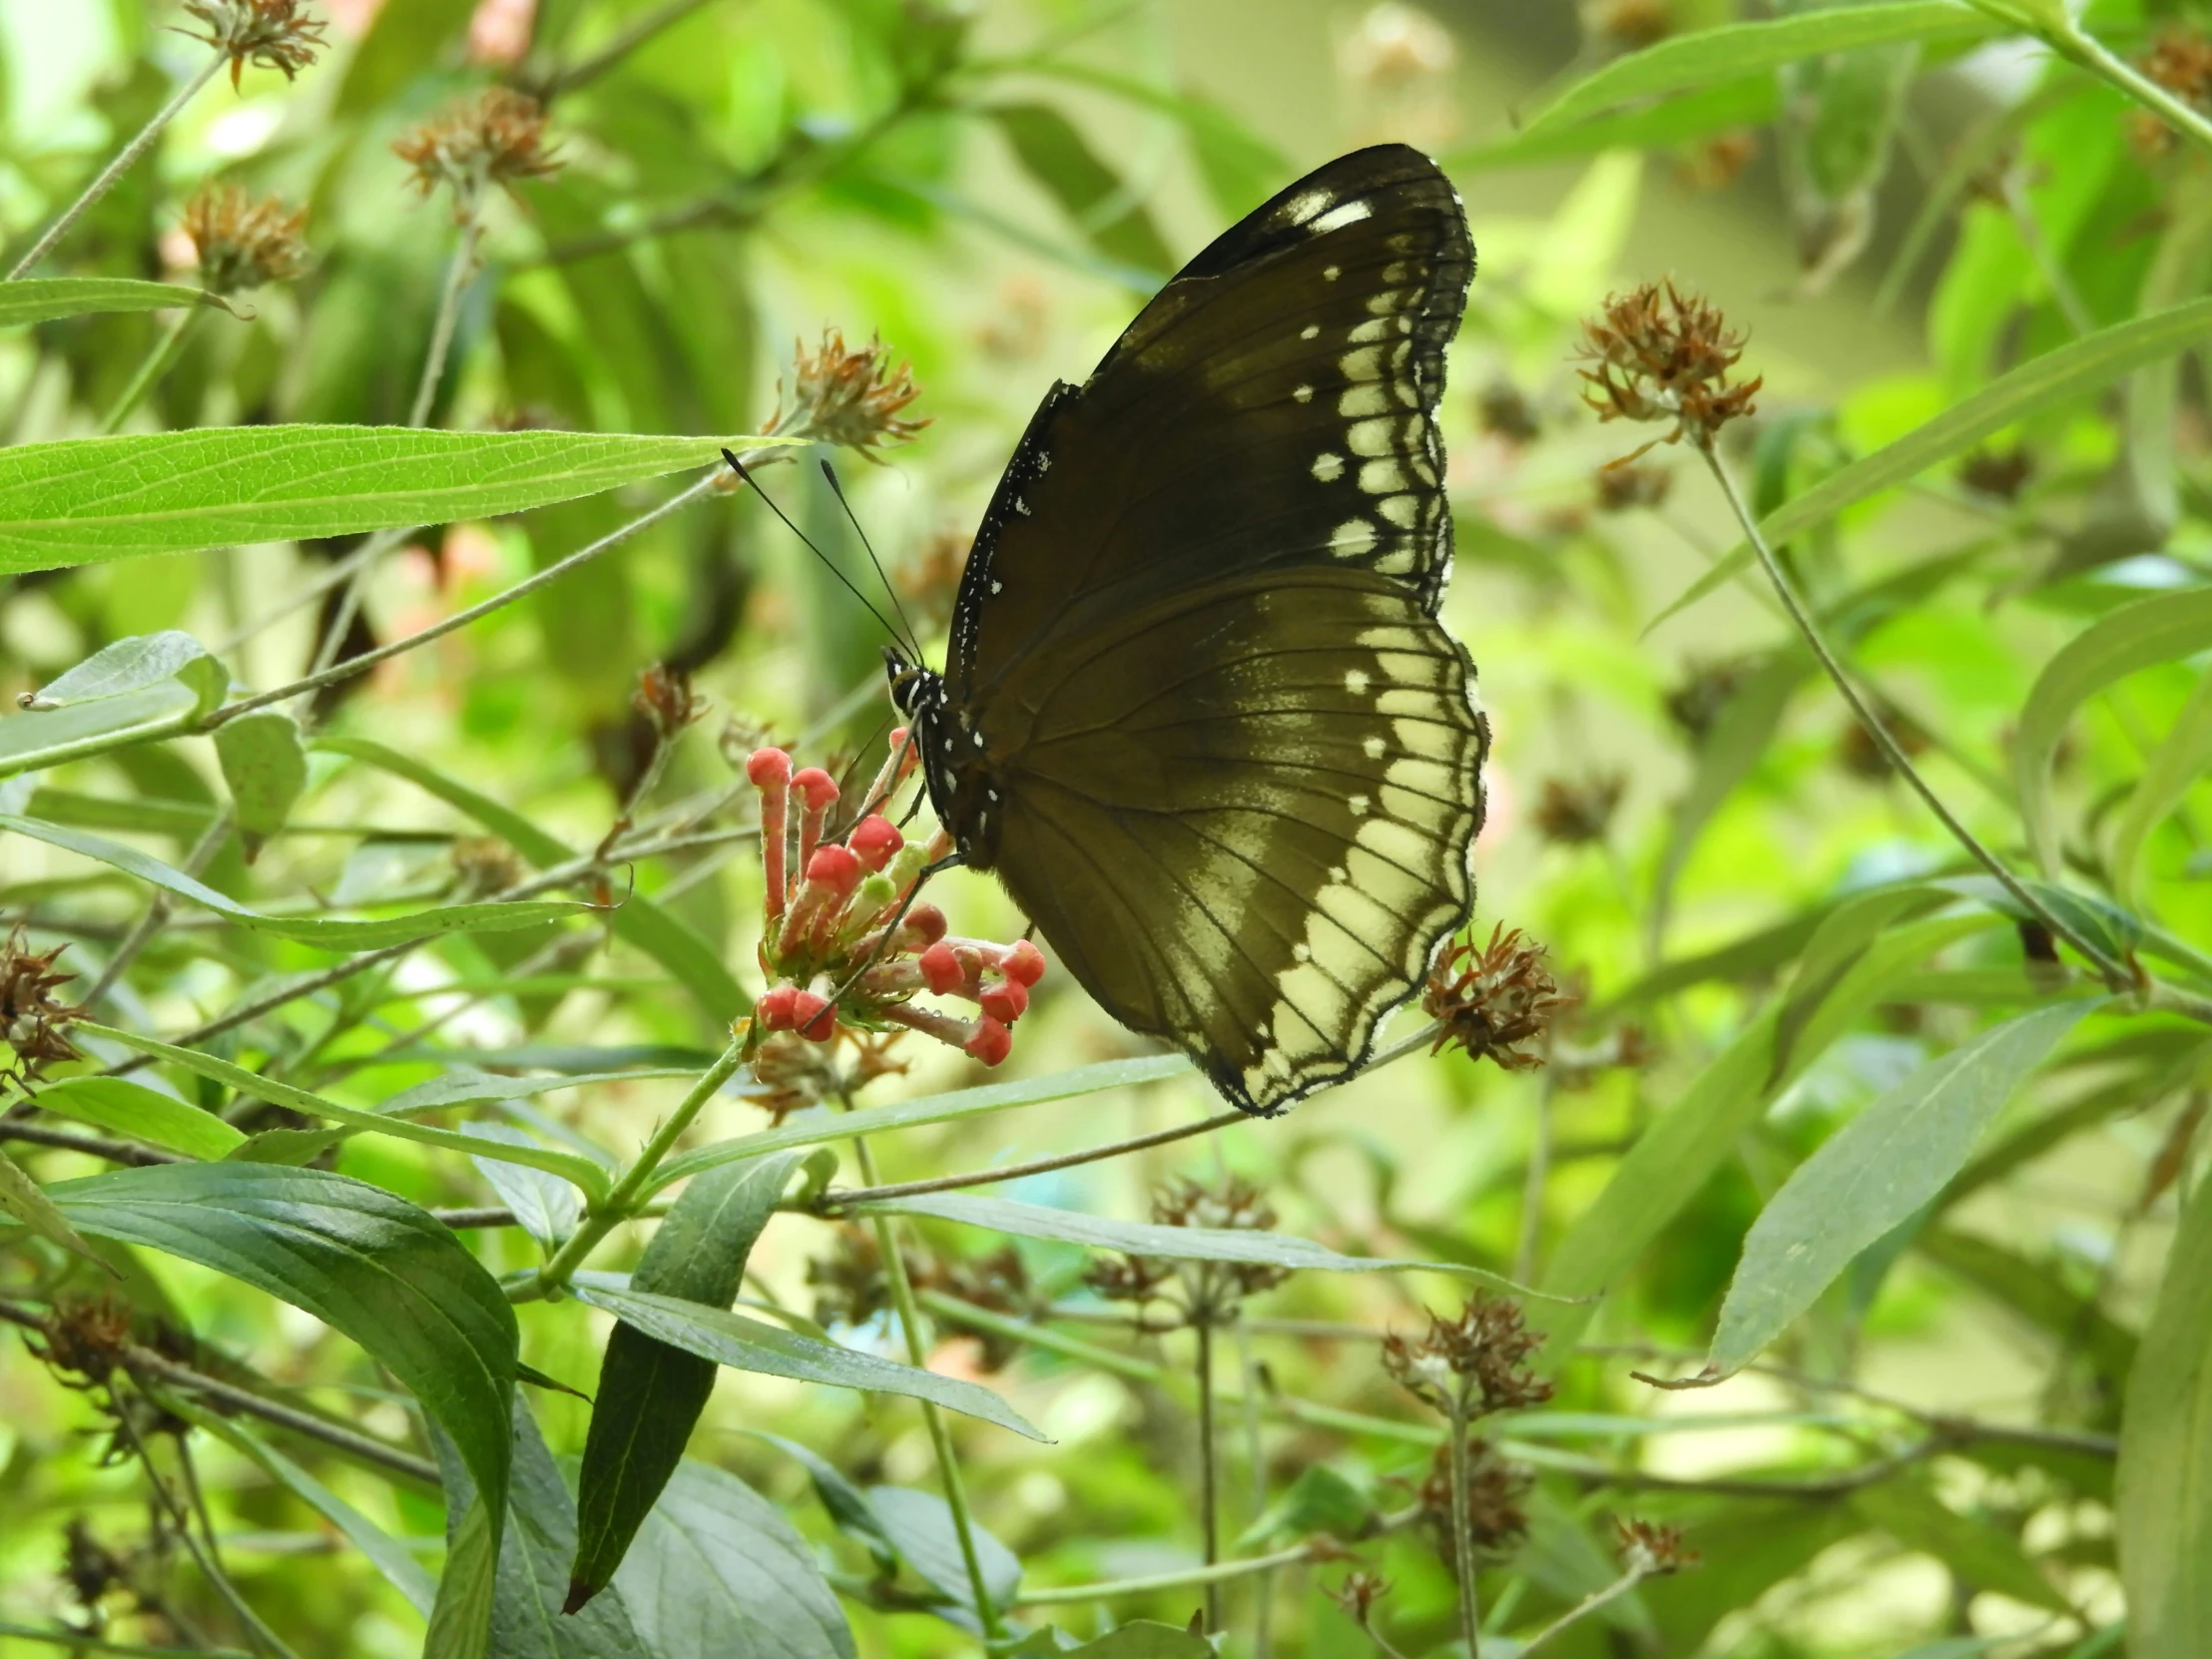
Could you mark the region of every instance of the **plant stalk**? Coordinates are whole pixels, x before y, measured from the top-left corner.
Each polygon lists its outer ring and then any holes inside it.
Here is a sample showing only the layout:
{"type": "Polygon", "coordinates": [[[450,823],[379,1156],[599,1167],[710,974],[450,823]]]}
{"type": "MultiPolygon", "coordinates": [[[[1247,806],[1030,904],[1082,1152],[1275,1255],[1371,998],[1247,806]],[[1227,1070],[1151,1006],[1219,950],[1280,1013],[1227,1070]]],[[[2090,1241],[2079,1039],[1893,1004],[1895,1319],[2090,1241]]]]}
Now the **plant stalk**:
{"type": "MultiPolygon", "coordinates": [[[[1220,1564],[1213,1368],[1212,1315],[1207,1299],[1202,1293],[1197,1311],[1195,1374],[1198,1397],[1200,1484],[1200,1500],[1205,1564],[1210,1567],[1220,1564]]],[[[1206,1628],[1209,1634],[1224,1630],[1219,1582],[1209,1579],[1205,1585],[1206,1628]]],[[[1202,1289],[1213,1276],[1209,1270],[1201,1268],[1202,1289]]]]}
{"type": "Polygon", "coordinates": [[[2030,915],[2093,963],[2109,987],[2119,992],[2135,988],[2135,977],[2069,928],[2022,883],[2002,860],[1954,816],[1924,777],[1850,678],[1794,589],[1710,438],[1696,444],[1802,638],[1881,751],[1950,833],[2030,915]]]}
{"type": "Polygon", "coordinates": [[[146,152],[162,132],[229,60],[228,54],[218,50],[192,79],[186,82],[113,159],[16,264],[5,278],[10,281],[24,278],[53,249],[83,215],[98,203],[146,152]]]}
{"type": "MultiPolygon", "coordinates": [[[[941,1411],[934,1401],[920,1400],[920,1404],[938,1465],[942,1486],[977,1613],[987,1640],[995,1641],[1004,1635],[1003,1621],[986,1584],[974,1538],[974,1529],[955,1450],[941,1411]]],[[[899,1248],[892,1218],[878,1214],[870,1218],[891,1297],[911,1365],[926,1371],[927,1349],[921,1317],[899,1248]]],[[[862,1137],[854,1136],[851,1141],[864,1178],[873,1184],[876,1176],[871,1153],[862,1137]]]]}
{"type": "Polygon", "coordinates": [[[182,351],[192,328],[205,309],[197,305],[181,309],[159,337],[105,416],[100,429],[101,435],[114,435],[173,364],[182,351]]]}
{"type": "Polygon", "coordinates": [[[1448,1434],[1451,1519],[1459,1621],[1468,1659],[1479,1659],[1479,1604],[1471,1526],[1467,1403],[1462,1393],[1453,1393],[1448,1434]]]}

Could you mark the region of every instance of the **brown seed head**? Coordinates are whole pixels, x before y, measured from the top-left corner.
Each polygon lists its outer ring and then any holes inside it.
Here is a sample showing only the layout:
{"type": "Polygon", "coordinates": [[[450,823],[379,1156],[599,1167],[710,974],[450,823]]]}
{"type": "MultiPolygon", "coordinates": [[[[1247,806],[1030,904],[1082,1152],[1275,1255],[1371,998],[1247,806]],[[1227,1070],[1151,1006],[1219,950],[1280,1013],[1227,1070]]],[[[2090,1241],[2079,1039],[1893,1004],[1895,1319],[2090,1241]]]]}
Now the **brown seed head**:
{"type": "Polygon", "coordinates": [[[88,1384],[104,1383],[121,1367],[132,1342],[132,1312],[127,1304],[116,1298],[77,1299],[59,1304],[45,1324],[45,1346],[39,1357],[57,1371],[77,1375],[88,1384]]]}
{"type": "Polygon", "coordinates": [[[467,218],[486,182],[510,189],[521,179],[549,177],[563,165],[555,148],[547,143],[544,112],[536,100],[509,88],[495,85],[455,104],[393,142],[392,151],[413,168],[413,184],[426,196],[443,184],[454,191],[456,218],[467,218]]]}
{"type": "Polygon", "coordinates": [[[1968,489],[2006,501],[2015,500],[2035,473],[2034,456],[2023,446],[2015,446],[2007,450],[1975,449],[1963,458],[1957,468],[1957,477],[1968,489]]]}
{"type": "Polygon", "coordinates": [[[902,419],[900,412],[918,397],[910,364],[892,365],[889,352],[876,337],[858,349],[847,346],[839,329],[826,329],[820,350],[811,351],[795,340],[792,391],[787,399],[779,380],[779,408],[766,430],[849,447],[870,458],[877,447],[909,440],[931,421],[902,419]]]}
{"type": "Polygon", "coordinates": [[[201,284],[213,292],[227,294],[296,277],[307,268],[308,255],[300,235],[306,218],[304,210],[290,210],[276,197],[254,199],[238,187],[208,186],[196,193],[184,207],[181,224],[196,249],[201,284]]]}
{"type": "Polygon", "coordinates": [[[1664,467],[1646,463],[1630,463],[1597,467],[1593,479],[1593,505],[1602,513],[1619,513],[1640,508],[1653,508],[1663,504],[1671,491],[1672,473],[1664,467]]]}
{"type": "MultiPolygon", "coordinates": [[[[1494,1558],[1511,1553],[1525,1537],[1528,1524],[1524,1502],[1534,1483],[1531,1471],[1500,1456],[1486,1439],[1471,1435],[1468,1444],[1468,1532],[1477,1554],[1494,1558]]],[[[1453,1558],[1449,1448],[1447,1444],[1436,1447],[1429,1472],[1417,1491],[1421,1519],[1447,1564],[1453,1558]]]]}
{"type": "Polygon", "coordinates": [[[850,1224],[836,1228],[830,1253],[809,1260],[804,1281],[817,1292],[812,1316],[818,1325],[859,1327],[890,1307],[889,1290],[876,1235],[869,1229],[850,1224]]]}
{"type": "Polygon", "coordinates": [[[1739,688],[1751,677],[1757,665],[1751,658],[1693,660],[1683,681],[1667,693],[1663,703],[1668,717],[1693,743],[1701,743],[1739,688]]]}
{"type": "Polygon", "coordinates": [[[894,569],[893,581],[909,609],[925,622],[939,625],[950,617],[972,547],[973,537],[965,531],[950,525],[941,527],[920,549],[894,569]]]}
{"type": "Polygon", "coordinates": [[[47,1064],[77,1060],[83,1057],[66,1033],[67,1024],[87,1012],[83,1007],[64,1003],[55,993],[59,986],[78,977],[73,972],[55,971],[54,963],[67,946],[61,944],[42,954],[26,949],[20,924],[0,949],[0,1037],[15,1051],[12,1065],[0,1065],[0,1083],[12,1080],[20,1086],[40,1079],[47,1064]]]}
{"type": "Polygon", "coordinates": [[[457,886],[463,891],[478,894],[494,893],[518,884],[524,879],[525,867],[519,855],[509,843],[496,835],[458,836],[452,843],[448,855],[454,868],[457,886]]]}
{"type": "Polygon", "coordinates": [[[1759,139],[1751,129],[1738,129],[1718,134],[1690,148],[1678,159],[1676,176],[1692,190],[1717,191],[1733,183],[1757,155],[1759,139]]]}
{"type": "Polygon", "coordinates": [[[1617,772],[1572,782],[1555,778],[1543,781],[1539,800],[1531,816],[1535,830],[1545,839],[1561,845],[1589,844],[1603,839],[1625,790],[1626,778],[1617,772]]]}
{"type": "Polygon", "coordinates": [[[1450,1322],[1431,1314],[1428,1334],[1414,1342],[1392,1333],[1382,1343],[1383,1368],[1394,1381],[1434,1409],[1471,1418],[1541,1403],[1551,1397],[1553,1384],[1528,1371],[1526,1360],[1545,1341],[1542,1335],[1526,1331],[1518,1302],[1479,1294],[1466,1303],[1459,1318],[1450,1322]]]}
{"type": "Polygon", "coordinates": [[[1499,377],[1488,381],[1475,395],[1475,415],[1478,428],[1513,445],[1533,442],[1541,434],[1541,422],[1527,395],[1509,380],[1499,377]]]}
{"type": "Polygon", "coordinates": [[[1754,411],[1753,397],[1763,383],[1760,378],[1732,385],[1728,375],[1743,353],[1743,336],[1730,330],[1718,309],[1694,293],[1685,294],[1669,281],[1610,296],[1598,317],[1585,320],[1582,356],[1596,366],[1578,371],[1587,383],[1583,398],[1605,420],[1672,421],[1672,431],[1624,458],[1633,461],[1655,444],[1688,438],[1700,446],[1708,446],[1726,423],[1754,411]]]}
{"type": "MultiPolygon", "coordinates": [[[[2212,111],[2212,39],[2194,28],[2177,25],[2163,29],[2137,64],[2147,78],[2199,111],[2212,111]]],[[[2176,140],[2172,129],[2158,116],[2146,110],[2133,113],[2128,136],[2139,153],[2153,158],[2171,151],[2176,140]]]]}
{"type": "Polygon", "coordinates": [[[1594,36],[1614,51],[1633,51],[1651,45],[1672,32],[1674,25],[1668,0],[1598,0],[1588,13],[1588,27],[1594,36]]]}
{"type": "Polygon", "coordinates": [[[278,70],[290,81],[299,69],[311,65],[323,44],[326,22],[302,13],[300,0],[186,0],[185,10],[208,30],[204,35],[182,30],[229,57],[234,90],[238,88],[243,67],[249,62],[278,70]]]}
{"type": "MultiPolygon", "coordinates": [[[[1018,1320],[1029,1320],[1037,1314],[1039,1301],[1019,1252],[1010,1244],[993,1253],[973,1258],[938,1257],[930,1273],[914,1282],[923,1288],[936,1291],[966,1303],[1018,1320]]],[[[1001,1371],[1019,1356],[1021,1344],[1001,1334],[973,1332],[980,1344],[979,1369],[987,1373],[1001,1371]]]]}
{"type": "Polygon", "coordinates": [[[708,706],[706,700],[693,691],[689,674],[665,664],[657,664],[642,671],[631,705],[651,723],[659,740],[665,744],[703,716],[708,706]]]}
{"type": "Polygon", "coordinates": [[[1472,936],[1451,941],[1431,968],[1422,997],[1423,1010],[1440,1025],[1431,1052],[1455,1043],[1475,1058],[1489,1057],[1504,1070],[1536,1070],[1545,1063],[1540,1053],[1523,1051],[1519,1045],[1540,1040],[1571,999],[1563,996],[1546,964],[1546,947],[1523,943],[1519,929],[1507,932],[1498,924],[1486,949],[1475,945],[1472,936]]]}
{"type": "Polygon", "coordinates": [[[1681,1529],[1634,1518],[1615,1517],[1616,1545],[1624,1570],[1644,1576],[1662,1576],[1697,1566],[1701,1558],[1698,1552],[1684,1548],[1681,1529]]]}
{"type": "MultiPolygon", "coordinates": [[[[1185,1178],[1155,1192],[1152,1210],[1154,1222],[1170,1227],[1266,1231],[1274,1229],[1278,1218],[1256,1187],[1232,1175],[1213,1188],[1185,1178]]],[[[1213,1273],[1242,1296],[1254,1294],[1277,1286],[1290,1276],[1287,1269],[1256,1263],[1213,1264],[1213,1273]]]]}
{"type": "Polygon", "coordinates": [[[1369,1625],[1375,1605],[1390,1593],[1392,1584],[1378,1574],[1363,1570],[1350,1572],[1338,1589],[1327,1592],[1354,1622],[1365,1628],[1369,1625]]]}
{"type": "MultiPolygon", "coordinates": [[[[1888,755],[1862,722],[1853,718],[1844,729],[1837,744],[1837,757],[1847,772],[1869,782],[1880,782],[1892,777],[1893,767],[1888,755]]],[[[1879,711],[1884,725],[1901,750],[1909,757],[1917,757],[1931,746],[1930,736],[1919,724],[1893,706],[1884,706],[1879,711]]]]}
{"type": "Polygon", "coordinates": [[[97,1613],[99,1604],[111,1589],[128,1582],[128,1571],[124,1562],[97,1539],[82,1516],[75,1516],[65,1526],[65,1548],[61,1575],[80,1606],[89,1612],[97,1613]]]}

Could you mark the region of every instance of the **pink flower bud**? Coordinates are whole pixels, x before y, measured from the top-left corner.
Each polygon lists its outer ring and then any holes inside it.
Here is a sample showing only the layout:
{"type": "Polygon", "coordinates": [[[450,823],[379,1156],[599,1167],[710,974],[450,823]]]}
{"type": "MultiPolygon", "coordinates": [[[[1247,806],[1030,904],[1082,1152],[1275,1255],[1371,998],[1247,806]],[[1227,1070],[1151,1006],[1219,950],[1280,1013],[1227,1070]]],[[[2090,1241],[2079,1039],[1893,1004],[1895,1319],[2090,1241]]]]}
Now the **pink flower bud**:
{"type": "Polygon", "coordinates": [[[880,871],[890,859],[904,845],[904,836],[890,821],[879,815],[871,815],[860,823],[847,838],[847,844],[868,871],[880,871]]]}
{"type": "Polygon", "coordinates": [[[920,953],[918,961],[929,989],[935,994],[944,994],[963,984],[967,976],[964,968],[951,946],[940,938],[920,953]]]}
{"type": "Polygon", "coordinates": [[[908,728],[901,726],[892,728],[888,738],[888,747],[893,751],[898,750],[905,742],[908,736],[908,728]]]}
{"type": "Polygon", "coordinates": [[[943,939],[948,929],[948,923],[941,909],[932,903],[917,902],[908,909],[902,927],[917,936],[924,946],[933,945],[943,939]]]}
{"type": "Polygon", "coordinates": [[[799,994],[797,988],[789,984],[778,984],[760,996],[756,1006],[756,1017],[763,1028],[772,1031],[795,1027],[795,1001],[799,994]]]}
{"type": "Polygon", "coordinates": [[[754,752],[749,759],[746,768],[749,781],[758,788],[765,789],[789,785],[793,777],[791,758],[786,752],[774,747],[765,747],[754,752]]]}
{"type": "Polygon", "coordinates": [[[986,1015],[977,1021],[975,1031],[964,1046],[964,1051],[988,1067],[995,1067],[1004,1061],[1010,1053],[1012,1045],[1012,1034],[1006,1026],[990,1016],[986,1015]]]}
{"type": "Polygon", "coordinates": [[[816,848],[808,862],[806,873],[808,881],[828,888],[840,897],[851,890],[861,875],[861,860],[843,845],[830,844],[816,848]]]}
{"type": "Polygon", "coordinates": [[[977,1001],[984,1015],[1010,1025],[1015,1022],[1027,1008],[1028,999],[1025,987],[1017,981],[1010,980],[984,988],[977,1001]]]}
{"type": "Polygon", "coordinates": [[[802,795],[809,812],[822,812],[839,798],[839,789],[833,779],[822,768],[810,767],[801,770],[790,778],[792,787],[802,795]]]}
{"type": "Polygon", "coordinates": [[[1046,971],[1046,962],[1042,955],[1030,941],[1024,939],[1016,942],[1009,950],[1001,963],[1002,969],[1011,980],[1025,987],[1035,985],[1046,971]]]}
{"type": "Polygon", "coordinates": [[[792,1025],[808,1040],[819,1042],[827,1041],[834,1030],[834,1006],[811,990],[795,990],[792,1003],[792,1025]]]}

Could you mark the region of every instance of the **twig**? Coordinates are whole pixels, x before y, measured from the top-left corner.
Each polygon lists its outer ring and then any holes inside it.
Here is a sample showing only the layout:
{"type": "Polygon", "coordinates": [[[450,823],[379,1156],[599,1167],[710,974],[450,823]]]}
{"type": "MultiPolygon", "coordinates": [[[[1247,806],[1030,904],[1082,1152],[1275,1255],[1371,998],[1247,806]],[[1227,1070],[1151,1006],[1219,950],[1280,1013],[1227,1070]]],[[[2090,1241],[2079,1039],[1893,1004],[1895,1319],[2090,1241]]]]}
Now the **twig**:
{"type": "Polygon", "coordinates": [[[99,202],[152,145],[158,136],[230,59],[228,53],[218,49],[199,72],[184,84],[97,176],[9,272],[7,281],[21,279],[47,255],[89,209],[99,202]]]}
{"type": "Polygon", "coordinates": [[[1709,436],[1697,445],[1798,631],[1862,724],[1900,776],[1904,777],[1943,826],[2027,913],[2069,943],[2097,968],[2109,987],[2116,991],[2134,989],[2135,977],[2063,923],[1942,802],[1845,671],[1800,600],[1709,436]]]}
{"type": "Polygon", "coordinates": [[[1631,1591],[1650,1574],[1640,1565],[1629,1568],[1610,1584],[1588,1594],[1579,1602],[1519,1646],[1518,1654],[1521,1659],[1586,1617],[1631,1591]]]}
{"type": "Polygon", "coordinates": [[[855,1206],[963,1188],[995,1184],[1103,1160],[1197,1136],[1246,1120],[1244,1114],[1234,1110],[1194,1122],[1109,1144],[1021,1163],[898,1184],[829,1191],[813,1207],[817,1214],[833,1215],[855,1206]]]}
{"type": "Polygon", "coordinates": [[[133,1167],[193,1161],[183,1155],[135,1142],[87,1134],[9,1118],[0,1120],[0,1141],[11,1141],[77,1152],[133,1167]]]}
{"type": "MultiPolygon", "coordinates": [[[[1332,1537],[1322,1536],[1269,1554],[1173,1572],[1080,1585],[1026,1589],[1017,1594],[1012,1604],[1023,1607],[1096,1601],[1213,1584],[1311,1562],[1338,1558],[1346,1553],[1344,1545],[1332,1537]]],[[[1419,1517],[1417,1506],[1381,1517],[1374,1526],[1376,1536],[1400,1530],[1419,1517]]]]}
{"type": "Polygon", "coordinates": [[[726,472],[719,464],[695,482],[652,509],[567,557],[477,604],[406,637],[308,675],[289,684],[220,708],[202,719],[199,728],[209,732],[240,716],[354,677],[390,659],[419,648],[497,612],[564,577],[717,488],[726,472]]]}
{"type": "MultiPolygon", "coordinates": [[[[1211,1313],[1204,1291],[1196,1300],[1195,1334],[1196,1338],[1195,1379],[1197,1386],[1200,1475],[1200,1499],[1204,1560],[1210,1568],[1220,1562],[1211,1313]]],[[[1219,1581],[1210,1579],[1205,1584],[1206,1629],[1210,1634],[1224,1629],[1219,1581]]],[[[1199,1269],[1202,1281],[1211,1275],[1203,1264],[1199,1269]]]]}
{"type": "Polygon", "coordinates": [[[595,80],[652,37],[706,6],[710,0],[670,0],[659,9],[636,19],[596,51],[569,68],[556,70],[545,78],[538,90],[539,102],[549,104],[555,97],[595,80]]]}
{"type": "MultiPolygon", "coordinates": [[[[82,1000],[87,1008],[97,1005],[161,928],[170,914],[170,896],[165,889],[156,891],[145,914],[111,954],[82,1000]]],[[[179,867],[188,875],[196,877],[203,872],[232,831],[233,820],[231,809],[226,808],[216,813],[179,867]]]]}
{"type": "Polygon", "coordinates": [[[141,362],[139,368],[108,410],[100,427],[102,436],[115,433],[153,387],[173,364],[185,345],[189,331],[204,312],[204,306],[194,305],[182,309],[166,327],[141,362]]]}

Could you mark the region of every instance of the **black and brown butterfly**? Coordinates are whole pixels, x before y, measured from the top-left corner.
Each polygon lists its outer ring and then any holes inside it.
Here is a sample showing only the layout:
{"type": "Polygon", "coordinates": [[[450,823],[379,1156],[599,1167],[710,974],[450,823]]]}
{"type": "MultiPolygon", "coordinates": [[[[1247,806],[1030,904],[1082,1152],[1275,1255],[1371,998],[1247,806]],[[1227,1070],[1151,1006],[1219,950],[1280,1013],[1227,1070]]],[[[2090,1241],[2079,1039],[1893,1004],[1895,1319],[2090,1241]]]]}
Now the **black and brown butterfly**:
{"type": "Polygon", "coordinates": [[[1220,237],[1153,297],[1081,387],[1056,383],[1032,419],[985,515],[961,583],[942,677],[888,648],[893,700],[912,725],[932,805],[967,866],[993,870],[1078,981],[1118,1021],[1182,1047],[1235,1106],[1265,1116],[1358,1070],[1384,1014],[1419,986],[1438,944],[1468,916],[1488,734],[1467,655],[1436,619],[1453,541],[1436,413],[1474,260],[1459,198],[1434,164],[1409,148],[1384,145],[1340,158],[1293,185],[1220,237]]]}

